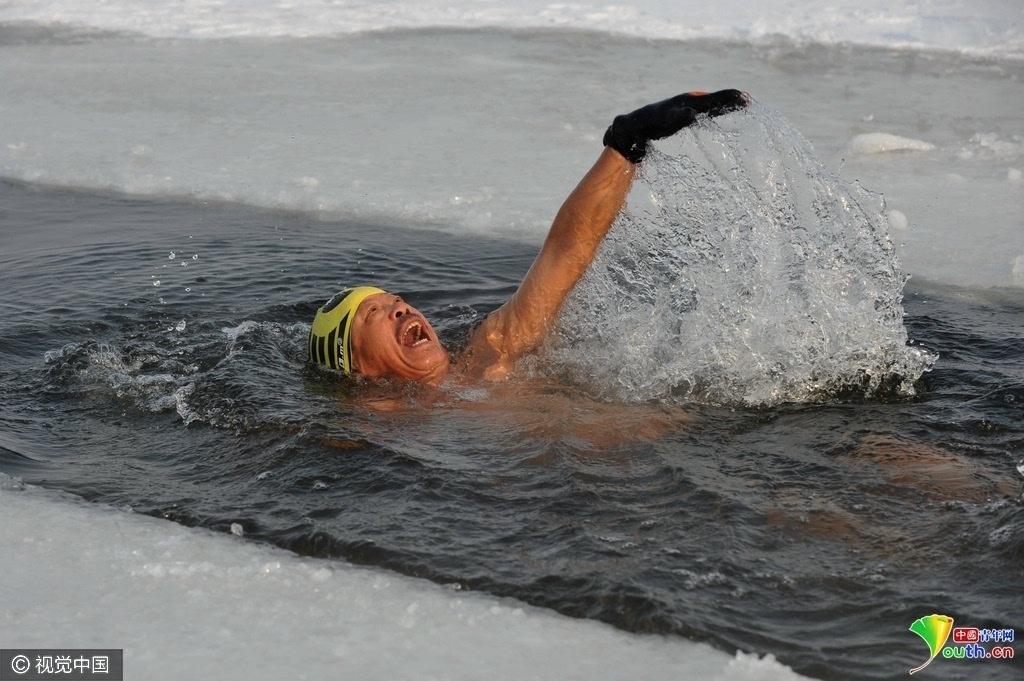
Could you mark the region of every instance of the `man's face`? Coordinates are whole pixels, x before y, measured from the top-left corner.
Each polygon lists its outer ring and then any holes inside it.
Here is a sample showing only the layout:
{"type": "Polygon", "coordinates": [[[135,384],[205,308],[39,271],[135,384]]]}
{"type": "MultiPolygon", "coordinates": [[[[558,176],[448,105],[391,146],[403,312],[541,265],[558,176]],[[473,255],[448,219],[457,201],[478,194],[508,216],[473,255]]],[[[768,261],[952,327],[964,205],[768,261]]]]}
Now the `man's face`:
{"type": "Polygon", "coordinates": [[[441,381],[448,371],[449,357],[431,326],[419,311],[404,302],[400,297],[383,292],[366,297],[356,311],[352,329],[352,355],[355,372],[369,377],[398,376],[435,385],[441,381]]]}

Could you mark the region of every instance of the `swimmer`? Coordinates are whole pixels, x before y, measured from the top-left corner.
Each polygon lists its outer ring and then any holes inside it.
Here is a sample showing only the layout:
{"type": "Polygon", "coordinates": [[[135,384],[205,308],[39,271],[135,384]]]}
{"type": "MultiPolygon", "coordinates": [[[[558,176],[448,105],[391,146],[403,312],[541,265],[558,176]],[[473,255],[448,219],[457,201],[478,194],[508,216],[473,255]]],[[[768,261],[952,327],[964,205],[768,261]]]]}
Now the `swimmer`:
{"type": "Polygon", "coordinates": [[[309,356],[313,362],[370,378],[399,377],[437,386],[455,365],[464,376],[489,380],[503,380],[513,369],[518,358],[539,346],[556,318],[561,305],[590,264],[598,248],[624,204],[638,164],[644,159],[649,141],[665,138],[694,123],[698,115],[718,116],[748,105],[748,98],[738,90],[725,90],[713,93],[688,92],[616,117],[604,135],[604,152],[559,209],[542,248],[516,292],[471,334],[466,348],[454,361],[423,314],[397,296],[375,287],[363,286],[342,290],[318,311],[309,335],[309,356]]]}

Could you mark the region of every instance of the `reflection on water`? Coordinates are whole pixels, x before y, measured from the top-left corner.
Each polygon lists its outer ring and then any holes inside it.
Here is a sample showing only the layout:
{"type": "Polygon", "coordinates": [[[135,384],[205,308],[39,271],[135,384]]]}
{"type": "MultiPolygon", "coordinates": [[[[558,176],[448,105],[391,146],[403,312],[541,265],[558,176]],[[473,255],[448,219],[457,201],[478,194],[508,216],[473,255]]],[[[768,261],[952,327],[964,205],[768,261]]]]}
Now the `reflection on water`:
{"type": "MultiPolygon", "coordinates": [[[[512,596],[579,617],[597,618],[632,631],[655,631],[707,640],[720,647],[772,653],[802,673],[821,678],[889,679],[920,663],[920,643],[907,627],[920,616],[943,611],[978,626],[1023,629],[1016,575],[1024,558],[1024,527],[1016,462],[1024,450],[1024,308],[1017,296],[920,285],[907,290],[908,335],[941,355],[919,396],[878,401],[855,395],[825,403],[750,409],[669,401],[633,404],[594,400],[579,388],[542,376],[499,386],[444,385],[440,388],[351,381],[304,363],[305,330],[321,300],[352,280],[384,281],[427,314],[449,344],[508,296],[533,258],[530,248],[253,212],[33,192],[5,185],[0,190],[25,223],[36,218],[43,249],[14,238],[0,258],[0,284],[7,293],[1,324],[0,472],[138,511],[228,532],[238,522],[247,537],[310,554],[375,565],[457,586],[512,596]],[[355,245],[345,252],[317,248],[340,233],[355,245]],[[175,263],[192,252],[201,256],[184,268],[175,263]]],[[[976,677],[1013,679],[1011,663],[990,662],[976,677]]]]}

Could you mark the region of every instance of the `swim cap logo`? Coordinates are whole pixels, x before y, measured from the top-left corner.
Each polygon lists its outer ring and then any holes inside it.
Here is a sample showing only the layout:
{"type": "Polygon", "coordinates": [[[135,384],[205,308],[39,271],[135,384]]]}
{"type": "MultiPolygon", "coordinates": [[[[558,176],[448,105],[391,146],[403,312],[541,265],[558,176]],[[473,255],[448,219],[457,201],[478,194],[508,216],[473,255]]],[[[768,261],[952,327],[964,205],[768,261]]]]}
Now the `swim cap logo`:
{"type": "Polygon", "coordinates": [[[943,615],[934,614],[917,620],[908,629],[918,635],[928,644],[931,654],[928,660],[920,666],[910,670],[910,674],[914,674],[928,666],[937,655],[946,641],[952,628],[953,619],[943,615]]]}

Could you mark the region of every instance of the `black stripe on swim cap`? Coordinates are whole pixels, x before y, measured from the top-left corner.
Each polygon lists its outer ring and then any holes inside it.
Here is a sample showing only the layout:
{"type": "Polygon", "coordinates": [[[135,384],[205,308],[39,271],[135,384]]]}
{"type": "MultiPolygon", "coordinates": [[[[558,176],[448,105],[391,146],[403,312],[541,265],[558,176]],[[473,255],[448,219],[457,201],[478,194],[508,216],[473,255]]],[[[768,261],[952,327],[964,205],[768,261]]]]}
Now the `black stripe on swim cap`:
{"type": "Polygon", "coordinates": [[[345,340],[348,333],[347,327],[352,313],[350,312],[343,317],[339,323],[338,330],[339,334],[336,349],[338,353],[338,357],[341,368],[351,373],[351,357],[345,344],[345,340]]]}
{"type": "Polygon", "coordinates": [[[323,364],[327,364],[325,353],[325,337],[319,336],[317,339],[317,359],[318,363],[323,364]]]}
{"type": "Polygon", "coordinates": [[[339,331],[341,327],[340,325],[339,328],[332,330],[327,337],[327,341],[326,342],[329,362],[332,369],[338,369],[338,345],[337,340],[339,331]]]}
{"type": "Polygon", "coordinates": [[[347,297],[354,289],[352,286],[348,288],[344,289],[331,298],[322,308],[322,313],[328,313],[331,311],[347,297]]]}

